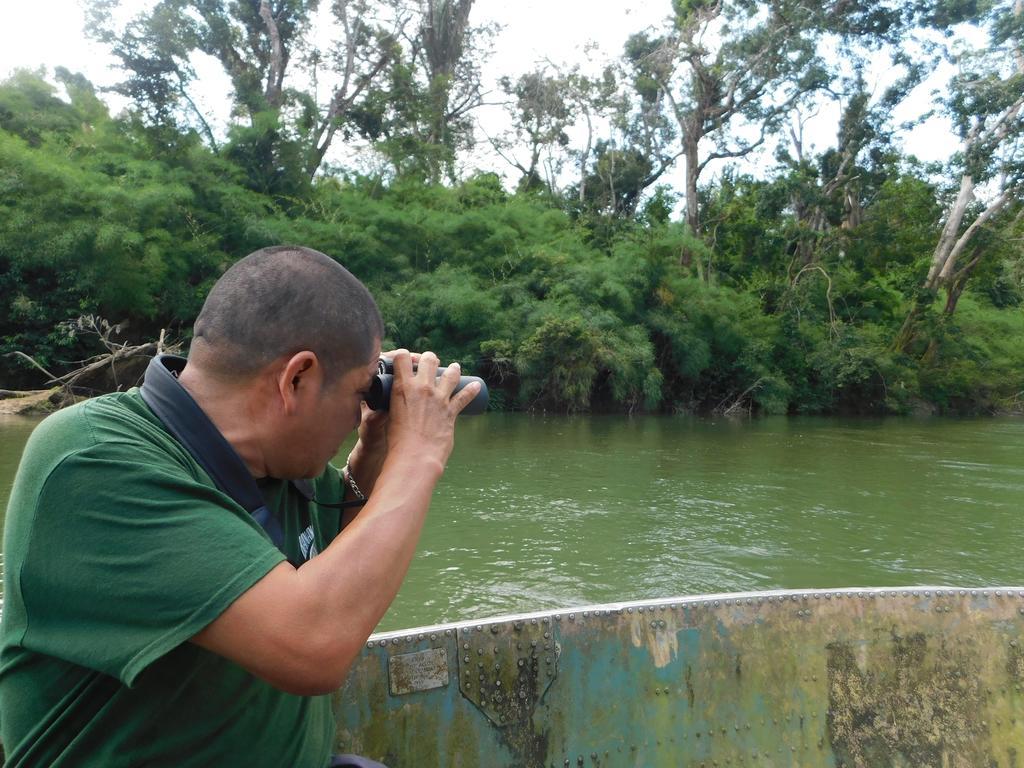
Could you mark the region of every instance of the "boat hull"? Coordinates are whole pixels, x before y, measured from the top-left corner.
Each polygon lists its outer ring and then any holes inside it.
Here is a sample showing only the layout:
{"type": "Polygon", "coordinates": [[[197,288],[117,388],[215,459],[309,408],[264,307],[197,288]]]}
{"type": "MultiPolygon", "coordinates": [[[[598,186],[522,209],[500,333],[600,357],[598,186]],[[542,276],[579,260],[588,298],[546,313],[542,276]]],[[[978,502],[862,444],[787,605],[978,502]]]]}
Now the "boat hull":
{"type": "Polygon", "coordinates": [[[963,589],[921,588],[759,592],[614,604],[441,625],[372,636],[337,697],[339,749],[371,756],[395,768],[441,766],[607,767],[612,766],[1010,766],[1024,765],[1024,588],[963,589]]]}

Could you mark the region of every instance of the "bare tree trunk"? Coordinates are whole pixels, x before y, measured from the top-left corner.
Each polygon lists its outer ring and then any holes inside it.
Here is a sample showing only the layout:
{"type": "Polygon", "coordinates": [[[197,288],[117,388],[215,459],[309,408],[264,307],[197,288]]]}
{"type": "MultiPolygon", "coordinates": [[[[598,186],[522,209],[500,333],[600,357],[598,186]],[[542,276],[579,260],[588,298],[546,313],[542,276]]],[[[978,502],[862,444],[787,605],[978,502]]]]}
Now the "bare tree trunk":
{"type": "Polygon", "coordinates": [[[958,240],[958,234],[967,208],[974,199],[974,185],[973,178],[968,174],[964,174],[961,181],[961,186],[957,197],[947,217],[938,243],[933,253],[932,262],[924,286],[928,289],[933,290],[937,288],[941,273],[949,261],[952,252],[958,240]]]}
{"type": "Polygon", "coordinates": [[[270,70],[268,74],[265,94],[268,105],[273,108],[280,107],[282,102],[282,93],[285,63],[284,50],[276,20],[271,11],[269,0],[260,0],[259,15],[266,25],[271,44],[271,53],[270,70]]]}
{"type": "Polygon", "coordinates": [[[584,109],[584,113],[587,125],[587,138],[584,150],[581,156],[580,167],[580,181],[578,198],[580,203],[584,202],[585,198],[587,171],[592,144],[592,136],[593,130],[591,118],[589,110],[584,109]]]}
{"type": "Polygon", "coordinates": [[[863,222],[863,208],[861,204],[857,190],[849,187],[847,187],[844,197],[845,202],[844,207],[846,213],[842,226],[843,229],[851,230],[860,226],[863,222]]]}
{"type": "Polygon", "coordinates": [[[957,240],[950,252],[939,274],[938,279],[940,283],[948,281],[954,270],[959,257],[978,230],[1002,210],[1011,199],[1013,195],[1013,189],[1006,189],[992,202],[986,208],[957,240]]]}
{"type": "Polygon", "coordinates": [[[943,311],[947,315],[952,315],[955,310],[959,299],[966,285],[968,279],[980,262],[982,255],[982,249],[979,247],[975,247],[971,260],[957,273],[952,278],[948,283],[947,301],[943,311]]]}
{"type": "Polygon", "coordinates": [[[698,144],[699,138],[688,134],[684,139],[685,144],[684,153],[686,168],[685,190],[686,208],[686,222],[694,236],[700,237],[699,203],[697,190],[698,176],[700,172],[698,152],[698,144]]]}

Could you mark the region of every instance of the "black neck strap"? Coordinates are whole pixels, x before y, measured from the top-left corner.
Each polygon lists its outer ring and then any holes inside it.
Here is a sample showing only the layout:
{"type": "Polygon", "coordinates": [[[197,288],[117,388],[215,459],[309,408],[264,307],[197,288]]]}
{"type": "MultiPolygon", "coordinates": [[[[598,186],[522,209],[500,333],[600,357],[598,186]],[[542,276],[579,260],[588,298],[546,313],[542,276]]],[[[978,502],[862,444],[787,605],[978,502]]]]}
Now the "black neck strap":
{"type": "Polygon", "coordinates": [[[264,505],[264,499],[253,477],[240,457],[177,379],[187,362],[184,358],[168,355],[154,357],[148,367],[139,394],[168,430],[188,451],[213,480],[217,487],[250,512],[264,505]]]}
{"type": "MultiPolygon", "coordinates": [[[[241,458],[178,380],[178,376],[186,364],[185,358],[169,355],[158,355],[151,361],[146,371],[140,394],[145,402],[168,430],[212,479],[219,489],[248,511],[269,536],[276,547],[287,555],[284,548],[285,536],[279,520],[270,511],[259,487],[241,458]]],[[[312,482],[303,479],[289,481],[308,501],[314,501],[312,482]]]]}

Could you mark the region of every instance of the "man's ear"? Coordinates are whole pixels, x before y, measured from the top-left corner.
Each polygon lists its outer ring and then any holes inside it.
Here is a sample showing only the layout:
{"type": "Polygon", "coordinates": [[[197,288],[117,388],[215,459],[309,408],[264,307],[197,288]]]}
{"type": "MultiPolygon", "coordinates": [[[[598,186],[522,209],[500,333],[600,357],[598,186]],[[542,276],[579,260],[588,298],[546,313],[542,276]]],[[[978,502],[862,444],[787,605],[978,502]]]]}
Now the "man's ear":
{"type": "Polygon", "coordinates": [[[293,415],[300,406],[301,401],[318,392],[322,383],[323,371],[316,355],[312,351],[305,350],[295,354],[286,360],[278,372],[276,380],[277,389],[283,405],[283,409],[286,415],[293,415]]]}

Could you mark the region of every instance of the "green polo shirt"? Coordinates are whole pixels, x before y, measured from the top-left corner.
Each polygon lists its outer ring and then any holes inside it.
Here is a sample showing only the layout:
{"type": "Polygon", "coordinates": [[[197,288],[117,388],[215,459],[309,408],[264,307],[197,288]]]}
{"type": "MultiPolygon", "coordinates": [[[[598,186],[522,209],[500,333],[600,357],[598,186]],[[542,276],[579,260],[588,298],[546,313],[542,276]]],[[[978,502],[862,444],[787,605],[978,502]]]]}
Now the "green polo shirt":
{"type": "MultiPolygon", "coordinates": [[[[329,696],[301,697],[281,692],[224,658],[186,642],[285,558],[247,512],[216,488],[210,478],[152,414],[136,390],[89,400],[50,416],[39,425],[28,442],[11,493],[5,528],[5,593],[0,639],[0,733],[9,766],[267,766],[319,768],[327,763],[336,731],[329,696]]],[[[286,533],[289,555],[311,539],[319,552],[339,533],[339,512],[312,506],[312,530],[306,529],[305,500],[289,483],[264,481],[263,491],[286,533]]],[[[344,495],[338,472],[330,466],[315,482],[316,499],[334,502],[344,495]]]]}

